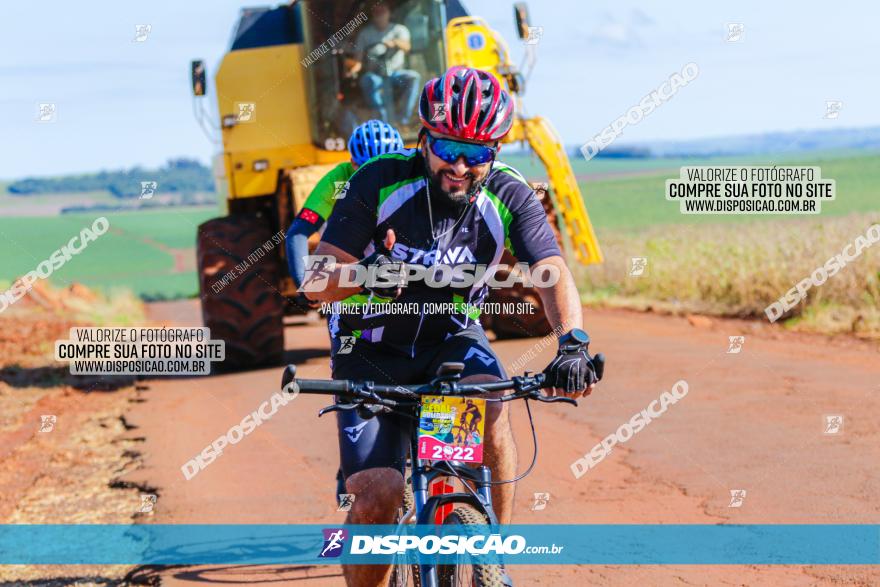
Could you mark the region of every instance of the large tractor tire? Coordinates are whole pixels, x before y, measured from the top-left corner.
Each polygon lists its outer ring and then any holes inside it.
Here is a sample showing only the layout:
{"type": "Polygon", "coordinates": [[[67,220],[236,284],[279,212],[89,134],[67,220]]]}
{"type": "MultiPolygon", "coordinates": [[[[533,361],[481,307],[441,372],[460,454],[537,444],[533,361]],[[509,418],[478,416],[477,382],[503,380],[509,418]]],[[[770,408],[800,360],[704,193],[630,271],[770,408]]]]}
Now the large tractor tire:
{"type": "Polygon", "coordinates": [[[257,217],[241,215],[215,218],[198,226],[197,255],[203,323],[211,332],[211,338],[225,340],[225,361],[214,364],[220,371],[243,370],[280,364],[283,354],[283,317],[286,300],[279,290],[280,245],[273,243],[271,229],[257,217]]]}

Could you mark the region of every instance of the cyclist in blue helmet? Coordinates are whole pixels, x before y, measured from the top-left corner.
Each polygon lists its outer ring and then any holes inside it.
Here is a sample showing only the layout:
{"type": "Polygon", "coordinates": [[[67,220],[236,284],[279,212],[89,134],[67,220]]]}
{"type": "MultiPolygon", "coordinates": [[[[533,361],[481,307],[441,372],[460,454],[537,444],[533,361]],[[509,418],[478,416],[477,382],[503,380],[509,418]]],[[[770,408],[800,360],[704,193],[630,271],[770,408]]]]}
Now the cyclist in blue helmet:
{"type": "MultiPolygon", "coordinates": [[[[350,162],[343,162],[332,169],[317,183],[286,233],[286,251],[289,270],[297,289],[301,286],[305,271],[304,259],[308,254],[308,238],[322,226],[330,215],[336,202],[346,196],[348,181],[358,168],[374,157],[404,149],[404,143],[398,131],[392,126],[380,120],[370,120],[355,128],[348,142],[348,148],[351,158],[350,162]]],[[[301,295],[300,301],[305,302],[301,295]]]]}

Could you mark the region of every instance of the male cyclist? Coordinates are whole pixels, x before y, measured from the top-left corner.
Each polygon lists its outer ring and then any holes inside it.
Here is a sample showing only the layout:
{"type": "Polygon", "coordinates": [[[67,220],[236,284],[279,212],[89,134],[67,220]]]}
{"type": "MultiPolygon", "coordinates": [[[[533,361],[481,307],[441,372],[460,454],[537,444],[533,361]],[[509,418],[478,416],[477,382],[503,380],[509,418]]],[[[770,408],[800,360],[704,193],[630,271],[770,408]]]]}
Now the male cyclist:
{"type": "Polygon", "coordinates": [[[286,233],[286,250],[289,270],[297,289],[301,286],[304,275],[304,259],[308,254],[308,238],[325,223],[337,201],[344,198],[347,194],[348,181],[357,169],[372,157],[401,150],[404,146],[401,136],[395,128],[381,120],[370,120],[355,128],[348,142],[348,149],[351,157],[350,162],[341,163],[329,171],[315,186],[286,233]]]}
{"type": "MultiPolygon", "coordinates": [[[[399,262],[426,267],[482,264],[495,267],[506,247],[534,270],[542,266],[559,277],[554,285],[537,289],[552,326],[567,332],[563,340],[584,337],[579,296],[542,207],[529,185],[517,171],[495,160],[500,141],[512,127],[515,106],[512,98],[488,72],[457,66],[425,84],[418,108],[423,127],[417,148],[374,158],[350,179],[347,198],[337,202],[315,254],[329,256],[312,275],[322,287],[306,288],[309,296],[321,301],[395,299],[403,305],[449,303],[462,310],[439,313],[349,313],[342,308],[329,319],[333,379],[365,379],[394,384],[424,383],[433,378],[439,363],[464,362],[463,382],[482,383],[507,377],[470,306],[480,306],[489,289],[482,278],[469,285],[436,287],[426,281],[386,285],[368,282],[365,291],[346,280],[356,265],[389,269],[399,262]],[[344,338],[346,353],[338,352],[344,338]]],[[[411,421],[387,413],[366,419],[354,411],[342,411],[338,417],[340,453],[347,490],[357,496],[346,523],[355,524],[392,524],[404,490],[403,476],[411,421]]],[[[578,345],[561,344],[558,354],[545,371],[554,393],[576,397],[591,393],[602,367],[578,345]]],[[[496,479],[511,479],[516,475],[517,457],[506,405],[489,402],[485,411],[485,460],[496,479]]],[[[383,585],[390,568],[377,565],[344,567],[348,585],[383,585]]],[[[512,483],[493,486],[493,505],[501,524],[510,523],[514,496],[512,483]]]]}

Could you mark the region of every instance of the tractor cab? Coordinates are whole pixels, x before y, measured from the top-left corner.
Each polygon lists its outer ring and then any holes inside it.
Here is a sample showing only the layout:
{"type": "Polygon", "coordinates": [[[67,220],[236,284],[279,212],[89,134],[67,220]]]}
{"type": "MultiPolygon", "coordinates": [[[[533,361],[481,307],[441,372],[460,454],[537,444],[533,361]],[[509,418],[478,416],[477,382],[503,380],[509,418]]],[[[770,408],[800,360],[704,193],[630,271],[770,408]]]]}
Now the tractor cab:
{"type": "Polygon", "coordinates": [[[458,0],[387,0],[381,4],[359,0],[337,0],[333,2],[306,0],[301,3],[304,40],[302,66],[306,68],[307,97],[309,109],[314,115],[310,118],[312,142],[316,147],[328,150],[343,151],[353,128],[367,119],[382,119],[396,127],[407,143],[415,141],[420,127],[417,118],[417,99],[426,81],[441,74],[446,68],[445,30],[449,19],[467,15],[458,0]]]}

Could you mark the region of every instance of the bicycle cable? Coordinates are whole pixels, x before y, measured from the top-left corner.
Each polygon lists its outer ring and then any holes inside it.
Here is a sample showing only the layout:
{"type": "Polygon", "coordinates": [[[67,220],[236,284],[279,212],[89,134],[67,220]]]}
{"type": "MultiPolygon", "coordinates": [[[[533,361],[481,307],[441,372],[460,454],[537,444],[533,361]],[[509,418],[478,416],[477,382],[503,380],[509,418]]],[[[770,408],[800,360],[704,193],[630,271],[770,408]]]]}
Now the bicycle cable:
{"type": "Polygon", "coordinates": [[[493,481],[488,482],[491,485],[499,485],[509,483],[514,483],[524,478],[530,474],[536,464],[538,449],[537,437],[532,414],[530,408],[528,399],[524,399],[524,401],[528,415],[532,435],[534,451],[530,465],[523,473],[509,480],[493,481]]]}
{"type": "MultiPolygon", "coordinates": [[[[514,483],[524,478],[530,474],[536,464],[538,448],[536,431],[528,399],[524,398],[525,403],[530,425],[533,441],[534,453],[530,465],[523,473],[511,479],[498,481],[489,481],[487,485],[500,485],[510,483],[514,483]]],[[[459,479],[467,490],[475,497],[479,499],[475,492],[459,474],[455,470],[450,467],[453,476],[459,479]]],[[[487,399],[487,401],[499,401],[501,400],[487,399]]]]}

